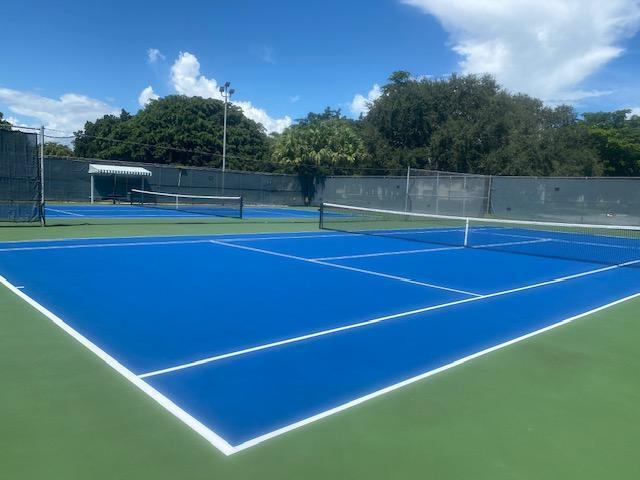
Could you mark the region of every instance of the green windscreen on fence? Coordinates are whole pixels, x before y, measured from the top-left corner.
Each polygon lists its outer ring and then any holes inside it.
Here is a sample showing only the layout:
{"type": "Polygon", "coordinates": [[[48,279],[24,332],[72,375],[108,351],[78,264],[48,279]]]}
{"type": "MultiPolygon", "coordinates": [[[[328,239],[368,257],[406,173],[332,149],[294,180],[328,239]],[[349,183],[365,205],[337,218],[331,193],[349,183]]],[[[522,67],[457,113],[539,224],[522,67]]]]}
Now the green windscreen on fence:
{"type": "Polygon", "coordinates": [[[41,190],[37,138],[37,134],[0,129],[0,222],[33,222],[38,221],[42,218],[41,211],[41,190]]]}
{"type": "Polygon", "coordinates": [[[176,194],[242,196],[247,204],[260,205],[304,205],[308,200],[299,177],[295,175],[269,173],[228,171],[224,173],[218,169],[199,167],[179,167],[179,166],[59,157],[45,157],[45,190],[46,200],[50,202],[88,202],[91,195],[90,177],[88,173],[89,164],[94,163],[135,166],[142,166],[153,174],[143,179],[123,176],[96,176],[94,196],[97,201],[116,196],[124,196],[133,189],[139,189],[176,194]]]}
{"type": "Polygon", "coordinates": [[[627,225],[640,225],[640,178],[609,178],[605,177],[583,178],[538,177],[497,177],[492,177],[491,200],[491,212],[495,217],[579,223],[627,225]]]}
{"type": "Polygon", "coordinates": [[[316,188],[315,204],[326,202],[373,208],[377,208],[430,214],[483,216],[488,208],[488,198],[489,176],[470,175],[410,169],[405,176],[330,176],[323,179],[316,188]]]}
{"type": "MultiPolygon", "coordinates": [[[[381,176],[340,176],[336,175],[308,178],[287,174],[228,171],[224,173],[215,168],[166,165],[59,157],[45,157],[45,199],[52,203],[64,202],[85,203],[90,201],[91,187],[88,171],[89,163],[108,163],[116,165],[142,166],[153,173],[150,177],[139,178],[96,176],[94,194],[96,201],[119,197],[124,198],[133,189],[187,195],[224,196],[242,196],[246,205],[292,206],[311,205],[319,206],[323,202],[390,210],[432,214],[600,224],[640,225],[640,178],[605,178],[511,177],[477,175],[410,169],[403,175],[381,176]]],[[[22,204],[20,213],[14,200],[12,207],[12,218],[37,218],[37,209],[22,204]]],[[[2,185],[4,197],[15,200],[25,196],[7,194],[7,185],[2,185]]],[[[3,218],[7,217],[8,205],[5,200],[3,218]]],[[[31,136],[33,145],[36,136],[31,136]]]]}

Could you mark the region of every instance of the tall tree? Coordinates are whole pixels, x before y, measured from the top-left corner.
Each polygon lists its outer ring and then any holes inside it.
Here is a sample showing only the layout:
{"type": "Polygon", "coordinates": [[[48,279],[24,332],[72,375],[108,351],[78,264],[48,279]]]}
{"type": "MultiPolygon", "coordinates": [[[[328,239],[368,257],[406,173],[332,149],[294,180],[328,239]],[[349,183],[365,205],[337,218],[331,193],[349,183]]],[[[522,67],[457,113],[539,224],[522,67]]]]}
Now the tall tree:
{"type": "Polygon", "coordinates": [[[573,109],[565,106],[554,108],[545,107],[541,101],[524,95],[514,95],[502,89],[491,76],[452,76],[446,79],[414,79],[405,71],[392,73],[387,85],[383,86],[383,95],[373,103],[369,112],[363,120],[362,132],[367,149],[374,163],[381,163],[390,168],[411,167],[489,174],[547,175],[554,174],[589,175],[603,171],[597,156],[587,140],[587,131],[581,126],[573,109]]]}
{"type": "Polygon", "coordinates": [[[502,175],[537,175],[584,176],[599,175],[603,173],[602,163],[599,159],[597,153],[589,144],[587,128],[579,121],[573,108],[566,106],[551,108],[543,106],[541,101],[524,96],[511,97],[504,107],[507,113],[505,120],[506,134],[501,145],[486,156],[482,170],[486,173],[502,175]]]}
{"type": "Polygon", "coordinates": [[[328,108],[321,114],[310,113],[306,118],[299,120],[297,124],[288,128],[275,139],[272,154],[273,160],[280,166],[281,170],[298,173],[304,175],[325,175],[329,173],[353,173],[355,167],[365,159],[366,153],[363,142],[356,129],[353,121],[342,116],[340,110],[332,110],[328,108]]]}
{"type": "MultiPolygon", "coordinates": [[[[134,116],[123,110],[119,116],[108,115],[94,122],[87,122],[84,131],[76,133],[75,148],[77,156],[188,165],[220,165],[222,154],[224,103],[218,100],[181,96],[169,96],[151,102],[134,116]]],[[[255,169],[260,167],[260,162],[267,158],[269,151],[268,139],[261,125],[245,117],[240,108],[229,104],[227,124],[227,142],[228,168],[255,169]]]]}
{"type": "Polygon", "coordinates": [[[640,116],[631,116],[631,110],[621,110],[612,112],[585,113],[584,122],[588,129],[590,140],[603,162],[606,174],[616,176],[640,176],[640,116]]]}

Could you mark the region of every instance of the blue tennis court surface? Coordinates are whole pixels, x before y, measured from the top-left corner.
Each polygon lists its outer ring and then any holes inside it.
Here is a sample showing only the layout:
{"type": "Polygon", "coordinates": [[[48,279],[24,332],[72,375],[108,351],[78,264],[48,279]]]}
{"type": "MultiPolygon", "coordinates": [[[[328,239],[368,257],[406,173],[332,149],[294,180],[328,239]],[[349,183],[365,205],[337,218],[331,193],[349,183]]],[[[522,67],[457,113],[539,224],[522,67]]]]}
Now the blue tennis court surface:
{"type": "MultiPolygon", "coordinates": [[[[194,218],[203,217],[203,214],[178,210],[154,208],[147,208],[133,205],[75,204],[58,204],[52,203],[46,205],[45,214],[47,218],[60,219],[116,219],[139,218],[194,218]]],[[[264,218],[286,218],[293,219],[307,218],[312,219],[318,217],[318,211],[292,208],[266,207],[252,207],[244,207],[243,217],[251,219],[264,218]]],[[[235,212],[231,210],[225,215],[223,209],[218,208],[220,216],[232,216],[235,212]]]]}
{"type": "Polygon", "coordinates": [[[4,283],[82,342],[144,391],[226,454],[231,454],[500,347],[614,303],[640,295],[640,268],[583,262],[489,250],[410,242],[401,239],[329,232],[309,233],[160,237],[0,243],[0,272],[4,283]]]}

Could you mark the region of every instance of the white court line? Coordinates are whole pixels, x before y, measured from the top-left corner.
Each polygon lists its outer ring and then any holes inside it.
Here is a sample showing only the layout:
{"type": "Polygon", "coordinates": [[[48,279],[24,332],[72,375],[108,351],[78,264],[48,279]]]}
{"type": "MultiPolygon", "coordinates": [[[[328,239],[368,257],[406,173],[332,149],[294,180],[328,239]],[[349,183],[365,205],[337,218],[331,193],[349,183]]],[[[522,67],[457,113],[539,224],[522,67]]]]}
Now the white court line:
{"type": "Polygon", "coordinates": [[[551,325],[464,357],[448,364],[402,381],[350,401],[338,406],[299,421],[242,443],[234,447],[234,453],[244,450],[291,431],[356,406],[374,398],[378,397],[463,364],[469,361],[523,341],[598,312],[639,297],[640,292],[563,320],[551,325]]]}
{"type": "MultiPolygon", "coordinates": [[[[119,209],[130,211],[135,211],[133,210],[129,210],[128,207],[84,207],[80,208],[74,208],[74,212],[68,212],[73,213],[82,212],[83,214],[87,213],[104,212],[113,212],[114,208],[119,209]]],[[[47,206],[46,209],[48,211],[53,211],[64,212],[64,210],[56,209],[52,207],[47,206]]]]}
{"type": "MultiPolygon", "coordinates": [[[[640,249],[640,247],[634,246],[618,245],[605,243],[591,242],[578,241],[556,238],[545,237],[544,239],[549,241],[563,243],[578,245],[584,245],[598,247],[608,247],[626,249],[631,249],[635,250],[640,249]]],[[[532,235],[512,234],[501,233],[493,232],[491,228],[483,228],[482,230],[488,234],[498,236],[518,238],[540,239],[541,238],[532,235]]],[[[636,240],[629,237],[615,237],[621,239],[636,240]]],[[[550,234],[555,232],[546,232],[550,234]]]]}
{"type": "Polygon", "coordinates": [[[56,209],[49,207],[45,207],[45,214],[47,210],[50,211],[60,213],[67,215],[73,216],[84,217],[84,215],[67,211],[58,209],[56,209]]]}
{"type": "Polygon", "coordinates": [[[526,241],[510,242],[505,243],[505,242],[490,244],[470,245],[470,248],[478,249],[485,248],[493,248],[503,246],[511,246],[533,244],[540,243],[544,243],[553,241],[552,239],[542,238],[543,239],[530,240],[526,241]]]}
{"type": "Polygon", "coordinates": [[[0,283],[16,295],[45,316],[56,325],[97,356],[104,362],[145,393],[172,414],[196,432],[225,455],[230,455],[236,451],[227,441],[193,417],[151,386],[145,382],[99,347],[70,326],[57,316],[13,285],[4,277],[0,275],[0,283]]]}
{"type": "Polygon", "coordinates": [[[208,243],[212,240],[203,240],[205,239],[189,241],[185,240],[150,242],[133,242],[111,243],[102,243],[71,245],[56,245],[32,247],[18,247],[0,248],[0,252],[30,251],[47,250],[73,249],[94,248],[98,247],[102,248],[113,247],[149,246],[156,245],[180,245],[204,243],[208,243]]]}
{"type": "MultiPolygon", "coordinates": [[[[583,241],[549,237],[543,237],[531,235],[501,233],[495,232],[494,228],[502,228],[500,227],[472,227],[470,233],[472,237],[475,232],[482,232],[488,235],[492,235],[504,237],[532,239],[540,241],[549,241],[577,245],[584,245],[588,246],[624,249],[631,249],[638,250],[640,247],[583,241]]],[[[391,230],[376,230],[372,232],[371,230],[354,230],[354,232],[361,234],[369,234],[375,236],[378,231],[381,237],[391,235],[398,236],[411,234],[412,235],[424,235],[437,233],[464,232],[462,228],[457,229],[435,229],[431,230],[415,229],[399,230],[395,229],[391,230]]],[[[515,243],[503,243],[502,246],[515,245],[519,245],[515,243]]],[[[489,245],[492,247],[497,247],[501,245],[500,243],[489,245]]],[[[541,231],[541,233],[557,233],[550,231],[541,231]]],[[[474,248],[481,248],[484,246],[478,246],[470,245],[474,248]]],[[[618,237],[622,239],[627,237],[618,237]]],[[[561,234],[563,232],[556,232],[561,234]]]]}
{"type": "MultiPolygon", "coordinates": [[[[516,343],[586,316],[638,297],[640,293],[635,294],[564,320],[539,330],[476,353],[453,362],[437,369],[432,370],[353,400],[336,407],[247,441],[234,447],[220,436],[194,418],[152,387],[123,366],[113,358],[36,301],[16,288],[4,277],[0,276],[0,282],[16,295],[44,315],[56,325],[92,352],[111,367],[201,436],[212,445],[226,455],[231,455],[288,432],[314,422],[410,384],[494,351],[516,343]]],[[[618,268],[614,266],[605,268],[600,271],[618,268]]],[[[586,271],[583,275],[592,274],[586,271]]],[[[574,276],[564,278],[568,279],[574,276]]]]}
{"type": "MultiPolygon", "coordinates": [[[[379,229],[373,230],[369,229],[359,230],[348,230],[351,232],[374,236],[379,233],[383,236],[397,236],[410,234],[413,235],[422,235],[438,233],[457,233],[464,234],[464,227],[458,227],[454,228],[446,228],[438,229],[439,228],[427,229],[421,228],[400,230],[402,229],[391,229],[387,230],[383,229],[379,229]]],[[[339,232],[341,230],[335,230],[339,232]]]]}
{"type": "Polygon", "coordinates": [[[25,240],[18,240],[0,241],[0,245],[5,244],[39,243],[46,242],[57,242],[61,243],[93,241],[100,240],[120,240],[154,238],[178,238],[189,237],[187,238],[200,237],[207,238],[211,237],[222,238],[226,241],[233,241],[237,242],[244,241],[250,242],[265,239],[271,240],[290,239],[319,238],[327,238],[362,237],[361,233],[348,233],[337,231],[333,233],[317,234],[315,229],[309,230],[299,230],[288,232],[271,232],[274,236],[266,237],[260,237],[260,235],[268,235],[270,232],[263,232],[211,233],[206,233],[200,234],[194,233],[170,235],[136,235],[115,237],[111,236],[81,237],[59,238],[49,238],[25,240]]]}
{"type": "MultiPolygon", "coordinates": [[[[541,242],[553,242],[600,247],[607,247],[623,249],[640,249],[640,247],[594,242],[589,242],[577,240],[569,240],[560,238],[548,237],[543,237],[531,235],[499,233],[493,229],[501,227],[486,227],[472,228],[470,233],[472,237],[474,232],[482,232],[488,235],[492,235],[504,237],[531,239],[535,241],[529,242],[523,242],[521,244],[541,242]]],[[[426,234],[430,233],[451,232],[463,232],[463,230],[453,229],[455,230],[436,230],[432,231],[428,230],[413,231],[409,229],[404,231],[388,231],[380,230],[386,235],[426,234]]],[[[470,245],[472,248],[495,247],[502,245],[507,246],[520,244],[518,241],[511,243],[497,243],[489,245],[470,245]]],[[[563,232],[541,231],[541,233],[555,233],[564,234],[563,232]]],[[[365,230],[359,230],[364,234],[371,231],[365,230]]],[[[615,237],[622,239],[632,239],[627,237],[615,237]]],[[[571,235],[570,232],[565,234],[571,235]]]]}
{"type": "MultiPolygon", "coordinates": [[[[569,225],[585,228],[595,228],[603,230],[613,230],[620,229],[620,226],[616,225],[590,224],[570,224],[558,222],[551,222],[490,218],[492,219],[445,215],[439,215],[411,212],[400,212],[389,210],[365,207],[360,207],[340,204],[328,203],[322,203],[326,207],[333,207],[351,210],[362,211],[368,213],[399,214],[405,217],[414,217],[422,219],[451,220],[459,221],[463,224],[470,220],[482,224],[508,224],[513,227],[514,222],[523,225],[562,227],[569,225]]],[[[626,230],[640,231],[640,226],[624,226],[626,230]]]]}
{"type": "MultiPolygon", "coordinates": [[[[241,235],[243,236],[231,240],[237,241],[242,240],[251,241],[260,239],[259,235],[265,235],[271,233],[275,235],[279,232],[249,232],[245,233],[239,232],[235,233],[194,233],[170,235],[136,235],[115,237],[109,236],[83,237],[57,238],[49,238],[25,240],[14,240],[0,241],[0,245],[7,244],[37,243],[50,242],[68,243],[69,242],[103,240],[123,240],[153,238],[186,238],[200,237],[204,238],[213,237],[229,237],[235,235],[241,235]]],[[[324,237],[329,238],[335,237],[337,238],[355,236],[362,236],[358,234],[345,234],[341,232],[337,232],[330,234],[313,235],[316,230],[308,230],[306,231],[300,231],[282,232],[280,237],[272,237],[272,239],[287,238],[304,238],[311,236],[318,238],[324,237]],[[303,235],[308,232],[312,235],[303,235]],[[296,237],[291,236],[296,234],[296,237]]]]}
{"type": "MultiPolygon", "coordinates": [[[[518,234],[499,233],[494,230],[502,227],[471,227],[469,235],[473,236],[474,232],[481,232],[490,235],[515,238],[536,239],[540,241],[550,241],[562,243],[600,247],[609,247],[625,249],[639,249],[640,247],[610,244],[606,243],[590,242],[557,238],[518,234]]],[[[393,230],[355,230],[351,231],[361,234],[375,236],[378,231],[382,236],[395,235],[393,236],[407,235],[424,235],[436,233],[464,233],[463,227],[454,229],[429,229],[427,230],[416,228],[416,230],[409,229],[403,230],[391,229],[393,230]]],[[[558,233],[562,234],[564,232],[541,231],[541,233],[558,233]]],[[[517,245],[517,243],[510,243],[502,245],[517,245]]],[[[501,244],[497,243],[490,246],[498,246],[501,244]]],[[[470,247],[479,248],[472,245],[470,247]]],[[[622,239],[627,237],[618,237],[622,239]]]]}
{"type": "Polygon", "coordinates": [[[418,281],[403,277],[396,276],[373,271],[363,269],[306,258],[257,248],[244,245],[238,245],[217,240],[209,240],[210,243],[270,255],[301,261],[318,265],[322,265],[365,274],[399,281],[403,282],[436,289],[458,293],[476,297],[482,296],[479,294],[466,291],[418,281]]]}
{"type": "Polygon", "coordinates": [[[335,238],[356,237],[362,238],[362,234],[351,234],[333,233],[331,234],[303,235],[275,236],[265,237],[251,238],[241,237],[233,238],[228,238],[222,239],[226,242],[249,242],[267,240],[278,240],[301,239],[335,238]]]}
{"type": "Polygon", "coordinates": [[[322,261],[338,260],[351,259],[364,258],[385,256],[389,256],[410,254],[430,252],[434,252],[454,250],[464,249],[466,247],[458,246],[453,247],[448,247],[425,249],[407,250],[399,251],[383,252],[366,254],[348,255],[342,256],[326,257],[314,258],[311,260],[322,261]]]}
{"type": "Polygon", "coordinates": [[[359,328],[387,321],[463,304],[502,296],[564,282],[581,277],[593,275],[632,264],[640,263],[640,260],[624,264],[606,267],[557,278],[548,281],[470,298],[440,304],[384,316],[365,321],[325,330],[310,333],[305,335],[294,337],[233,352],[205,358],[182,364],[140,374],[139,378],[145,378],[195,367],[237,356],[299,342],[340,332],[359,328]]]}
{"type": "MultiPolygon", "coordinates": [[[[330,257],[313,258],[313,260],[323,261],[338,260],[353,259],[375,257],[400,255],[422,253],[447,251],[464,249],[466,247],[460,246],[453,246],[449,247],[442,247],[423,249],[397,251],[350,255],[330,257]]],[[[538,240],[525,241],[479,245],[472,245],[471,248],[490,248],[500,246],[507,246],[539,243],[551,241],[550,239],[540,239],[538,240]]]]}
{"type": "MultiPolygon", "coordinates": [[[[141,214],[133,215],[135,214],[127,215],[109,215],[105,213],[95,212],[91,212],[81,216],[88,219],[96,218],[97,219],[104,219],[121,220],[141,218],[202,218],[204,215],[193,214],[186,212],[182,212],[174,214],[169,213],[163,214],[141,214]]],[[[65,217],[49,217],[49,219],[60,219],[65,217]]]]}

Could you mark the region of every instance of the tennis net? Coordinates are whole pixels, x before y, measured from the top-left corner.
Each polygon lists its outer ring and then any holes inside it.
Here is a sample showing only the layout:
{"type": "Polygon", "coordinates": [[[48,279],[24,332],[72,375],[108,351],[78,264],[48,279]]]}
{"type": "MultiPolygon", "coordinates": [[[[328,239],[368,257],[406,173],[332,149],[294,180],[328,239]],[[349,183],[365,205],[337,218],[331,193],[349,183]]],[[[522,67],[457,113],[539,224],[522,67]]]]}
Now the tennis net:
{"type": "Polygon", "coordinates": [[[167,216],[189,217],[208,216],[213,216],[235,218],[243,219],[243,197],[239,196],[214,196],[192,195],[176,194],[132,189],[130,192],[130,201],[132,205],[148,208],[160,209],[174,212],[174,214],[168,213],[167,216]]]}
{"type": "Polygon", "coordinates": [[[626,226],[577,224],[449,216],[404,212],[322,203],[320,217],[320,228],[330,230],[359,234],[381,236],[422,243],[492,250],[612,265],[640,266],[640,226],[626,226]]]}

